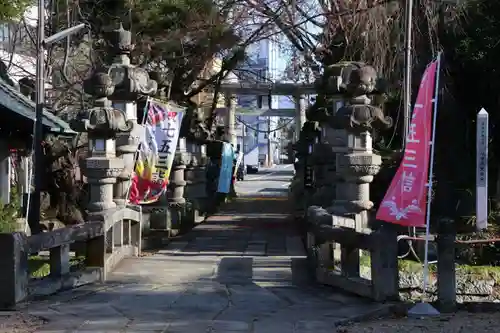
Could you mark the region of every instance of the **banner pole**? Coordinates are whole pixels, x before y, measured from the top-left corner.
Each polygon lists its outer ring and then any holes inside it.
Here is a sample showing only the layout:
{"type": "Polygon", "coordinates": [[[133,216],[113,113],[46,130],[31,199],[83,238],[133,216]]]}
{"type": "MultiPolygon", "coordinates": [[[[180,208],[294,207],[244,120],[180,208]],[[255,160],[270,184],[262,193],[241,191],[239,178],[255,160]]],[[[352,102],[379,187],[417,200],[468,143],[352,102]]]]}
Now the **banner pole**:
{"type": "Polygon", "coordinates": [[[437,56],[437,65],[435,81],[433,113],[431,141],[430,143],[431,147],[430,154],[429,171],[427,187],[426,219],[425,234],[424,264],[423,271],[423,290],[421,302],[408,311],[408,315],[419,316],[428,316],[437,315],[441,314],[431,305],[425,302],[425,299],[429,274],[429,262],[428,258],[430,230],[430,215],[431,203],[432,187],[434,163],[436,132],[436,124],[438,108],[439,82],[441,62],[441,50],[437,56]]]}
{"type": "Polygon", "coordinates": [[[427,280],[429,272],[428,253],[429,244],[430,228],[430,221],[431,199],[432,192],[433,172],[434,166],[436,131],[436,127],[438,107],[439,84],[441,61],[441,52],[439,52],[437,56],[437,66],[435,83],[434,102],[432,129],[431,149],[430,154],[429,176],[428,181],[427,205],[426,214],[426,232],[425,247],[424,270],[424,279],[423,284],[424,292],[424,296],[427,289],[427,280]]]}

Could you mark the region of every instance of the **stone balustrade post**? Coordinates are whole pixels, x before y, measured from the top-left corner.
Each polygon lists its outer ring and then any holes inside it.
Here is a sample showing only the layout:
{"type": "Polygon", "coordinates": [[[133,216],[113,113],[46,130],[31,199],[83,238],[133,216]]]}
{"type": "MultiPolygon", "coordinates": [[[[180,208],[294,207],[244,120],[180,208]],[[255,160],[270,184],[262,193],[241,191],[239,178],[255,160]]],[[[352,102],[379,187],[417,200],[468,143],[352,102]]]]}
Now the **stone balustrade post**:
{"type": "Polygon", "coordinates": [[[455,220],[446,218],[439,220],[439,232],[437,240],[438,252],[439,260],[437,266],[437,270],[438,298],[439,308],[442,313],[449,313],[456,310],[457,300],[457,291],[456,268],[455,257],[456,259],[456,237],[455,220]]]}

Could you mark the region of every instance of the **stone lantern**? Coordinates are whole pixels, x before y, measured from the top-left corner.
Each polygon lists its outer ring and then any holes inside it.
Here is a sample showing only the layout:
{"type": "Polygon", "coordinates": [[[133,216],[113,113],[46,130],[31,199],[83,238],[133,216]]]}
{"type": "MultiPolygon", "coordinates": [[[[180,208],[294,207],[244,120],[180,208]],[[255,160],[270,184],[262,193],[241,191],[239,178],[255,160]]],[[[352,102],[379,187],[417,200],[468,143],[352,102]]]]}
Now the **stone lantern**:
{"type": "Polygon", "coordinates": [[[108,98],[114,91],[114,86],[110,77],[106,72],[94,72],[92,77],[84,82],[84,90],[95,97],[94,106],[90,109],[80,111],[75,119],[70,124],[72,129],[78,132],[86,132],[89,140],[89,156],[85,161],[83,170],[90,187],[90,200],[87,208],[91,219],[103,217],[105,212],[116,207],[116,203],[113,200],[113,186],[116,182],[116,178],[122,173],[124,163],[121,158],[117,158],[115,153],[116,137],[121,134],[129,134],[133,128],[133,122],[126,120],[124,113],[112,107],[111,102],[108,98]]]}
{"type": "Polygon", "coordinates": [[[389,129],[392,125],[392,118],[384,116],[383,111],[378,107],[371,105],[371,100],[367,94],[373,94],[379,77],[373,67],[365,65],[358,65],[351,73],[349,82],[346,87],[346,94],[350,96],[348,105],[342,107],[328,119],[329,126],[336,131],[337,145],[341,142],[344,146],[344,151],[339,151],[336,155],[336,171],[339,178],[336,187],[336,197],[332,204],[327,210],[331,213],[343,215],[347,213],[361,215],[360,226],[364,228],[368,227],[366,213],[374,206],[369,197],[369,185],[379,170],[382,162],[380,155],[374,154],[372,148],[372,131],[389,129]]]}
{"type": "Polygon", "coordinates": [[[138,112],[145,112],[142,110],[138,110],[137,105],[140,99],[144,99],[155,94],[158,88],[158,83],[150,78],[148,73],[145,69],[137,67],[131,64],[130,53],[134,48],[131,32],[124,29],[120,23],[120,27],[109,34],[108,40],[114,59],[113,63],[109,66],[109,75],[115,87],[114,91],[109,98],[113,103],[114,107],[123,111],[127,120],[134,126],[130,132],[118,134],[116,141],[116,154],[124,160],[124,168],[118,177],[115,187],[114,201],[119,205],[125,205],[127,200],[126,195],[127,195],[134,166],[134,158],[140,141],[144,134],[144,130],[143,126],[138,124],[138,112]]]}
{"type": "MultiPolygon", "coordinates": [[[[322,155],[327,156],[326,151],[330,153],[332,166],[327,173],[330,185],[326,185],[329,202],[325,202],[325,197],[315,199],[320,201],[314,206],[309,207],[307,215],[310,222],[314,224],[321,224],[326,223],[325,214],[331,215],[331,219],[327,223],[332,226],[352,228],[357,231],[370,228],[369,217],[369,211],[373,206],[369,196],[369,185],[381,167],[381,157],[372,151],[372,132],[376,130],[382,130],[390,128],[393,124],[391,118],[385,117],[381,109],[373,105],[370,96],[377,93],[377,85],[380,81],[374,68],[363,63],[339,63],[337,69],[339,88],[344,94],[347,104],[334,112],[325,112],[322,117],[322,155]]],[[[334,250],[334,257],[337,257],[338,251],[334,250]]],[[[338,248],[338,244],[333,244],[334,248],[338,248]]]]}
{"type": "Polygon", "coordinates": [[[200,109],[192,109],[189,114],[189,119],[187,119],[187,129],[186,134],[187,148],[189,159],[186,165],[184,178],[186,182],[185,195],[190,204],[189,210],[187,211],[188,219],[191,223],[198,223],[203,221],[206,210],[207,197],[206,186],[206,171],[207,157],[206,153],[207,147],[207,143],[212,139],[212,134],[207,125],[200,109]]]}

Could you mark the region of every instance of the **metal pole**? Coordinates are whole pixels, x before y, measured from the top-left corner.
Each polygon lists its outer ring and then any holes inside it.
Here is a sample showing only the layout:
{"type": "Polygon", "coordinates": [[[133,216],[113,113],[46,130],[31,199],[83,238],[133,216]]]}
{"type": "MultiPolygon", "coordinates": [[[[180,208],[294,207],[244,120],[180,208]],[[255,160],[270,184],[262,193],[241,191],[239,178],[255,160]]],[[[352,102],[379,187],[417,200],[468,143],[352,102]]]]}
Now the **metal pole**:
{"type": "Polygon", "coordinates": [[[409,130],[410,119],[411,109],[411,82],[412,60],[411,56],[412,46],[412,40],[413,4],[413,0],[406,0],[406,7],[405,14],[406,12],[405,37],[405,62],[404,85],[404,96],[403,100],[404,104],[403,127],[403,131],[402,146],[405,147],[407,135],[409,130]]]}
{"type": "Polygon", "coordinates": [[[271,152],[272,154],[271,137],[271,117],[269,116],[266,118],[268,119],[267,124],[268,122],[268,132],[267,151],[267,166],[270,167],[272,166],[272,159],[271,152]]]}
{"type": "Polygon", "coordinates": [[[430,158],[428,179],[427,192],[426,217],[426,232],[425,247],[424,251],[425,253],[423,269],[423,289],[422,300],[425,296],[427,291],[429,268],[428,255],[430,231],[430,222],[431,200],[433,176],[436,139],[436,127],[438,107],[441,61],[441,52],[439,52],[437,56],[437,67],[435,77],[435,85],[433,110],[432,129],[431,139],[430,158]]]}
{"type": "Polygon", "coordinates": [[[45,37],[44,33],[45,21],[45,0],[38,0],[38,23],[37,46],[36,73],[36,95],[35,118],[34,149],[34,158],[35,170],[34,174],[35,182],[35,187],[33,195],[33,203],[29,215],[29,224],[32,234],[40,233],[40,198],[43,182],[43,177],[44,171],[42,142],[43,140],[43,112],[45,96],[45,91],[44,87],[45,83],[45,67],[44,69],[45,54],[44,41],[45,37]]]}
{"type": "Polygon", "coordinates": [[[244,170],[246,169],[245,162],[246,147],[247,137],[247,132],[246,125],[244,122],[240,122],[242,123],[242,134],[243,132],[242,139],[242,145],[241,150],[242,154],[243,154],[241,163],[242,163],[244,170]]]}

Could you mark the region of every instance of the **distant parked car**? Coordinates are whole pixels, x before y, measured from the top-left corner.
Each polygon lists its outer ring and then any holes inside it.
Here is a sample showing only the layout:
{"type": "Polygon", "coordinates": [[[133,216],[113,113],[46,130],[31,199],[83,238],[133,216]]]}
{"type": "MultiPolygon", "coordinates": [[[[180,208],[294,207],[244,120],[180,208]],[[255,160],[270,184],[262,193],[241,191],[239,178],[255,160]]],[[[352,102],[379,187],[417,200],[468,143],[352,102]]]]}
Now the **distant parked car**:
{"type": "Polygon", "coordinates": [[[247,170],[247,174],[254,174],[258,173],[259,169],[258,166],[254,165],[248,165],[246,166],[247,170]]]}

